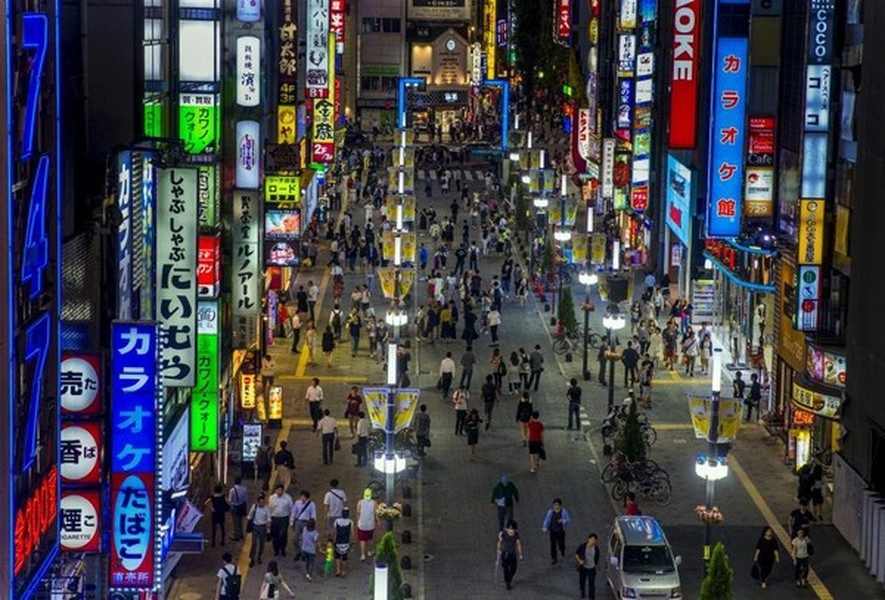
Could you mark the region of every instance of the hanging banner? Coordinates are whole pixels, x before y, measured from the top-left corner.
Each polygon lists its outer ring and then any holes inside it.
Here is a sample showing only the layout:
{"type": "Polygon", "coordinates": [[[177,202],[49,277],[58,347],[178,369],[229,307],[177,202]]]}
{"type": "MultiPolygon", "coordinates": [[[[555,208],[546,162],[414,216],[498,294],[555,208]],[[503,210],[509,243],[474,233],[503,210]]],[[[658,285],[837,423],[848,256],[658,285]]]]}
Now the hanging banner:
{"type": "Polygon", "coordinates": [[[396,407],[395,424],[395,432],[398,432],[411,426],[413,418],[419,404],[420,389],[398,389],[394,395],[394,402],[396,407]]]}
{"type": "Polygon", "coordinates": [[[102,384],[103,378],[101,366],[101,355],[97,353],[63,353],[60,372],[59,391],[62,415],[98,415],[102,409],[102,384]]]}
{"type": "Polygon", "coordinates": [[[578,235],[573,237],[572,242],[572,263],[578,265],[582,265],[586,262],[588,254],[588,239],[586,236],[578,235]]]}
{"type": "Polygon", "coordinates": [[[605,234],[593,234],[590,241],[591,249],[591,263],[594,265],[601,265],[605,263],[606,255],[606,242],[607,242],[605,234]]]}
{"type": "Polygon", "coordinates": [[[220,351],[218,301],[201,301],[199,305],[197,366],[196,383],[191,395],[190,422],[190,452],[215,452],[218,448],[219,426],[219,365],[218,356],[220,351]]]}
{"type": "Polygon", "coordinates": [[[401,200],[403,207],[403,221],[406,223],[414,222],[416,218],[416,198],[412,195],[405,195],[403,196],[387,196],[385,201],[388,219],[393,223],[396,223],[397,208],[401,200]]]}
{"type": "MultiPolygon", "coordinates": [[[[551,199],[547,209],[549,217],[549,221],[552,225],[559,226],[563,224],[563,203],[558,199],[551,199]]],[[[577,201],[569,199],[565,203],[565,215],[564,224],[568,227],[575,225],[577,214],[577,201]]]]}
{"type": "Polygon", "coordinates": [[[101,524],[101,502],[99,490],[68,490],[62,492],[60,508],[61,516],[61,552],[93,553],[100,552],[102,535],[101,524]]]}
{"type": "Polygon", "coordinates": [[[330,80],[329,67],[330,63],[329,46],[329,0],[306,0],[307,22],[306,49],[305,55],[307,63],[305,67],[306,83],[305,92],[308,99],[329,98],[330,80]]]}
{"type": "Polygon", "coordinates": [[[242,461],[246,463],[254,463],[257,458],[258,452],[262,442],[263,430],[263,425],[260,423],[243,423],[242,461]]]}
{"type": "Polygon", "coordinates": [[[254,107],[259,105],[261,101],[260,91],[261,41],[258,37],[250,36],[241,36],[236,39],[236,102],[239,107],[254,107]]]}
{"type": "MultiPolygon", "coordinates": [[[[376,274],[383,293],[384,297],[390,299],[394,299],[397,269],[390,267],[381,267],[376,269],[376,274]]],[[[416,272],[413,270],[403,270],[399,270],[400,276],[400,290],[399,299],[404,298],[409,292],[416,279],[416,272]]]]}
{"type": "Polygon", "coordinates": [[[159,332],[156,324],[123,322],[113,322],[111,333],[111,433],[110,480],[111,518],[109,576],[109,588],[152,589],[155,582],[155,483],[154,476],[157,466],[157,411],[159,392],[159,332]]]}
{"type": "Polygon", "coordinates": [[[400,180],[402,177],[402,194],[413,194],[415,185],[414,172],[414,168],[403,168],[394,166],[388,168],[388,181],[389,189],[393,192],[399,192],[400,188],[400,180]]]}
{"type": "MultiPolygon", "coordinates": [[[[736,437],[741,425],[742,401],[738,399],[728,399],[720,398],[718,402],[719,406],[718,427],[718,436],[716,442],[720,444],[732,442],[736,437]]],[[[688,402],[690,414],[696,437],[700,439],[708,439],[709,433],[712,408],[712,402],[710,397],[697,397],[689,396],[688,402]]]]}
{"type": "Polygon", "coordinates": [[[162,363],[163,385],[167,387],[192,387],[194,383],[194,372],[196,360],[196,323],[198,228],[197,173],[195,168],[180,168],[158,169],[157,244],[157,280],[156,284],[157,314],[165,339],[162,363]]]}
{"type": "Polygon", "coordinates": [[[399,236],[401,247],[400,253],[402,264],[415,263],[417,254],[417,237],[415,233],[404,232],[398,235],[392,231],[382,233],[383,245],[383,250],[382,259],[390,261],[395,261],[396,245],[396,240],[399,236]]]}
{"type": "Polygon", "coordinates": [[[262,257],[259,247],[259,211],[258,192],[235,190],[233,198],[232,250],[231,287],[233,317],[232,342],[233,348],[248,348],[257,342],[257,320],[261,307],[260,294],[262,278],[262,257]]]}
{"type": "MultiPolygon", "coordinates": [[[[367,415],[374,429],[386,430],[387,422],[387,401],[390,388],[382,387],[378,388],[363,388],[362,393],[367,409],[367,415]]],[[[396,389],[394,393],[394,404],[396,408],[395,423],[395,433],[410,426],[417,408],[420,394],[420,389],[396,389]]]]}

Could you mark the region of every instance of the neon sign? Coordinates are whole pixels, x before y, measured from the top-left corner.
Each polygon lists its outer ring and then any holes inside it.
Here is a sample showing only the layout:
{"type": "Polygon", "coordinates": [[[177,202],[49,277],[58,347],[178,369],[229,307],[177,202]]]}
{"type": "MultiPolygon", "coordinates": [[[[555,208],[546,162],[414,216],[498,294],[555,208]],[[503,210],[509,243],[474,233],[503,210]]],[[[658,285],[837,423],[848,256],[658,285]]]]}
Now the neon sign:
{"type": "Polygon", "coordinates": [[[57,513],[58,499],[58,467],[54,465],[34,491],[23,507],[20,507],[16,513],[15,523],[14,544],[15,549],[14,568],[15,576],[19,575],[27,560],[37,549],[42,537],[54,524],[57,513]]]}

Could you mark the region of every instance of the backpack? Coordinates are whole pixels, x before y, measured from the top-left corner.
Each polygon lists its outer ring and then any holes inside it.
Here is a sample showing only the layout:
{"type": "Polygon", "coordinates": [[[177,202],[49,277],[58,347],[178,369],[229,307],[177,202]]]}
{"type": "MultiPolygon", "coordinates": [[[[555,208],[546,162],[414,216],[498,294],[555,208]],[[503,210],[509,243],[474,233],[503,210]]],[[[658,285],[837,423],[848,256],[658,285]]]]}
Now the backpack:
{"type": "Polygon", "coordinates": [[[334,329],[340,328],[341,324],[341,322],[340,311],[337,311],[333,313],[332,320],[332,325],[334,329]]]}
{"type": "Polygon", "coordinates": [[[226,567],[223,570],[227,575],[224,586],[225,592],[224,596],[229,600],[238,600],[241,592],[241,577],[236,566],[235,566],[233,574],[229,572],[226,567]]]}

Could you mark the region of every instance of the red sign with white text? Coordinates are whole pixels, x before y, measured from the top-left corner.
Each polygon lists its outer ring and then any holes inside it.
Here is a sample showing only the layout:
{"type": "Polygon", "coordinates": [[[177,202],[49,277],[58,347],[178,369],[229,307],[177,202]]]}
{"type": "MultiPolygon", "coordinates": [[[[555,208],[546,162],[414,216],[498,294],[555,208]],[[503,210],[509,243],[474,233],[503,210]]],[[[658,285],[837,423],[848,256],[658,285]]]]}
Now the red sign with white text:
{"type": "Polygon", "coordinates": [[[343,46],[345,39],[345,0],[331,0],[330,4],[329,23],[329,31],[335,35],[336,49],[336,53],[343,53],[343,46]]]}
{"type": "Polygon", "coordinates": [[[631,205],[634,211],[641,212],[647,210],[649,201],[648,185],[642,185],[640,186],[634,186],[632,189],[631,205]]]}
{"type": "Polygon", "coordinates": [[[101,503],[99,490],[67,490],[62,493],[61,508],[61,551],[66,552],[99,552],[101,548],[101,503]]]}
{"type": "Polygon", "coordinates": [[[558,0],[558,37],[561,42],[568,42],[571,34],[571,0],[558,0]]]}
{"type": "Polygon", "coordinates": [[[220,235],[199,235],[197,276],[198,284],[198,298],[216,298],[220,290],[220,274],[221,240],[220,235]]]}
{"type": "Polygon", "coordinates": [[[673,66],[671,85],[669,143],[670,149],[693,149],[696,143],[698,77],[698,54],[700,47],[700,38],[701,4],[700,0],[677,0],[674,19],[673,66]]]}

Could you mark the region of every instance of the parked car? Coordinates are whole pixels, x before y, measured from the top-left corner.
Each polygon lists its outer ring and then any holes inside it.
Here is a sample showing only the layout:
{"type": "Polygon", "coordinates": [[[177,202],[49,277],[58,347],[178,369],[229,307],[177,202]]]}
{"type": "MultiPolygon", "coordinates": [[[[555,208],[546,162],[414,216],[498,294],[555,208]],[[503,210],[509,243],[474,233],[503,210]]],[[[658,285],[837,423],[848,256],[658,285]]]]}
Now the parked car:
{"type": "Polygon", "coordinates": [[[616,518],[606,548],[608,558],[607,581],[616,599],[632,599],[655,598],[678,599],[683,598],[678,570],[681,560],[680,556],[674,556],[663,530],[658,522],[651,516],[621,516],[616,518]]]}

